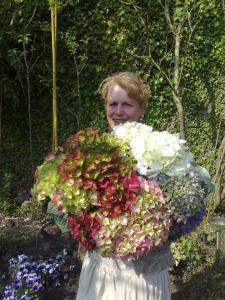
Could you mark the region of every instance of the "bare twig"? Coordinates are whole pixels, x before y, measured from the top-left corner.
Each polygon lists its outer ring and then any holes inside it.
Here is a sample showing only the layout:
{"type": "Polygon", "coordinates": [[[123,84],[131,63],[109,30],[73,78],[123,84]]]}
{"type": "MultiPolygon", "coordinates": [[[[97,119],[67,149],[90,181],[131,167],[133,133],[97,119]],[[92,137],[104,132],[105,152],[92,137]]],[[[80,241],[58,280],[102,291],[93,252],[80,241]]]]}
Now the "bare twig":
{"type": "Polygon", "coordinates": [[[25,26],[24,29],[25,32],[31,23],[35,15],[37,8],[38,4],[38,0],[37,0],[35,4],[35,6],[29,21],[28,22],[25,26]]]}
{"type": "Polygon", "coordinates": [[[80,122],[78,115],[74,112],[67,106],[66,105],[66,110],[73,115],[76,119],[77,124],[77,128],[79,128],[79,120],[80,122]]]}
{"type": "Polygon", "coordinates": [[[125,2],[127,1],[120,0],[119,2],[126,5],[130,5],[131,6],[137,10],[142,10],[142,8],[135,4],[130,2],[125,2]]]}
{"type": "Polygon", "coordinates": [[[77,80],[77,85],[78,101],[78,106],[79,106],[77,118],[76,117],[77,121],[77,127],[79,130],[80,126],[80,122],[81,108],[81,102],[80,87],[80,75],[79,68],[77,62],[76,56],[74,53],[74,62],[76,70],[77,80]]]}

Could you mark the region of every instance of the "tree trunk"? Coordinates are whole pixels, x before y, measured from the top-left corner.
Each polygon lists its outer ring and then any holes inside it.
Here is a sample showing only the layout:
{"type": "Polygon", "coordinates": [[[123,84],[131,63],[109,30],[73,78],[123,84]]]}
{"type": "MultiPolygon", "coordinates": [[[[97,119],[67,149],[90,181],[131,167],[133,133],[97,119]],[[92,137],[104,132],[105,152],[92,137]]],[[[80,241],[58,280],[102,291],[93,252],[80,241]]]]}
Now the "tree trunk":
{"type": "Polygon", "coordinates": [[[173,91],[172,93],[173,95],[173,99],[175,103],[178,113],[179,117],[179,123],[180,133],[180,137],[183,139],[185,139],[185,127],[184,116],[184,112],[182,103],[182,99],[178,93],[178,92],[173,91]]]}
{"type": "Polygon", "coordinates": [[[165,0],[165,8],[164,6],[165,18],[167,23],[173,36],[174,40],[174,71],[172,87],[172,91],[173,99],[174,101],[178,112],[179,118],[180,137],[185,140],[185,121],[184,112],[181,94],[180,91],[180,79],[182,71],[182,67],[180,62],[181,56],[180,58],[181,37],[182,23],[183,21],[181,19],[177,26],[174,26],[174,25],[171,20],[170,9],[168,0],[165,0]]]}
{"type": "Polygon", "coordinates": [[[216,163],[216,171],[215,175],[213,179],[215,184],[215,190],[212,199],[213,204],[212,206],[214,211],[218,206],[219,206],[224,196],[225,191],[225,187],[221,187],[221,180],[223,176],[225,169],[225,161],[224,163],[225,155],[225,136],[224,136],[220,145],[218,152],[216,163]],[[223,190],[220,189],[222,188],[223,190]]]}
{"type": "Polygon", "coordinates": [[[225,156],[225,136],[224,136],[218,150],[218,153],[216,163],[216,172],[214,177],[214,181],[216,181],[220,176],[221,178],[221,171],[223,163],[225,156]]]}
{"type": "Polygon", "coordinates": [[[185,139],[185,124],[184,111],[183,107],[182,98],[180,95],[180,56],[181,36],[181,28],[182,26],[180,22],[177,28],[174,32],[173,31],[175,41],[174,56],[174,89],[172,93],[173,95],[173,99],[175,103],[178,113],[179,117],[179,121],[180,135],[182,139],[185,139]]]}

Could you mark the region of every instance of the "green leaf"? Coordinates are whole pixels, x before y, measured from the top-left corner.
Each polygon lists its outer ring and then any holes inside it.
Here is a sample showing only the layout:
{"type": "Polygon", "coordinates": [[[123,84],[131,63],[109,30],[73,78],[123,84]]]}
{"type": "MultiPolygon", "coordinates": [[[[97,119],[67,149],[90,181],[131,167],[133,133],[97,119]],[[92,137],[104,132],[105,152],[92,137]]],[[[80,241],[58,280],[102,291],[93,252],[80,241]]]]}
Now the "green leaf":
{"type": "Polygon", "coordinates": [[[48,218],[53,219],[53,220],[55,223],[60,229],[63,233],[64,233],[69,231],[67,219],[67,214],[60,213],[55,206],[51,201],[49,201],[47,206],[46,215],[48,218]]]}

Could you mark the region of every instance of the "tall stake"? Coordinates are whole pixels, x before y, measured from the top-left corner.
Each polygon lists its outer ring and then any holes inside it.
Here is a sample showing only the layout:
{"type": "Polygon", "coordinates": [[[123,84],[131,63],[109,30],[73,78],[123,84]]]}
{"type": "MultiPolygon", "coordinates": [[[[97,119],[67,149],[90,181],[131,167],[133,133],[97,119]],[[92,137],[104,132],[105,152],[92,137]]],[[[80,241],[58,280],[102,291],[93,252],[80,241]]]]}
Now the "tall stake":
{"type": "Polygon", "coordinates": [[[2,65],[0,65],[1,67],[1,73],[0,78],[1,82],[0,91],[0,163],[2,160],[2,114],[3,98],[3,69],[2,65]]]}
{"type": "Polygon", "coordinates": [[[52,45],[52,78],[53,84],[52,105],[52,151],[56,151],[58,145],[57,126],[57,94],[56,73],[56,54],[57,46],[56,48],[57,42],[57,0],[53,0],[52,2],[51,0],[51,25],[52,45]]]}

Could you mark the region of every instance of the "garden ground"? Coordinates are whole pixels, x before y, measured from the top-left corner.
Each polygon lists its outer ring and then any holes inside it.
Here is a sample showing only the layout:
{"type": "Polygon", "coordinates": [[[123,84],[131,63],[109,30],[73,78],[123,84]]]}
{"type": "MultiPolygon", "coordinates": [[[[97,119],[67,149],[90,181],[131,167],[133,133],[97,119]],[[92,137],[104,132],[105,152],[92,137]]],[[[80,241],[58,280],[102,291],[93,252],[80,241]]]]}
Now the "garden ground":
{"type": "MultiPolygon", "coordinates": [[[[53,299],[56,300],[73,300],[77,287],[81,264],[77,249],[77,245],[68,234],[61,234],[56,226],[50,225],[43,229],[43,219],[39,215],[35,220],[29,216],[12,218],[0,215],[0,276],[7,270],[9,258],[14,257],[18,254],[25,254],[33,258],[33,260],[38,260],[56,256],[65,248],[71,250],[71,263],[76,264],[76,271],[73,277],[68,281],[64,287],[58,287],[48,291],[43,299],[48,300],[53,299]]],[[[184,264],[174,268],[170,271],[170,275],[172,292],[172,300],[221,300],[225,299],[225,276],[224,263],[222,260],[219,266],[214,264],[215,246],[215,242],[206,245],[204,251],[208,259],[202,259],[199,263],[192,267],[188,267],[184,264]]],[[[2,289],[1,284],[0,289],[2,289]]]]}

